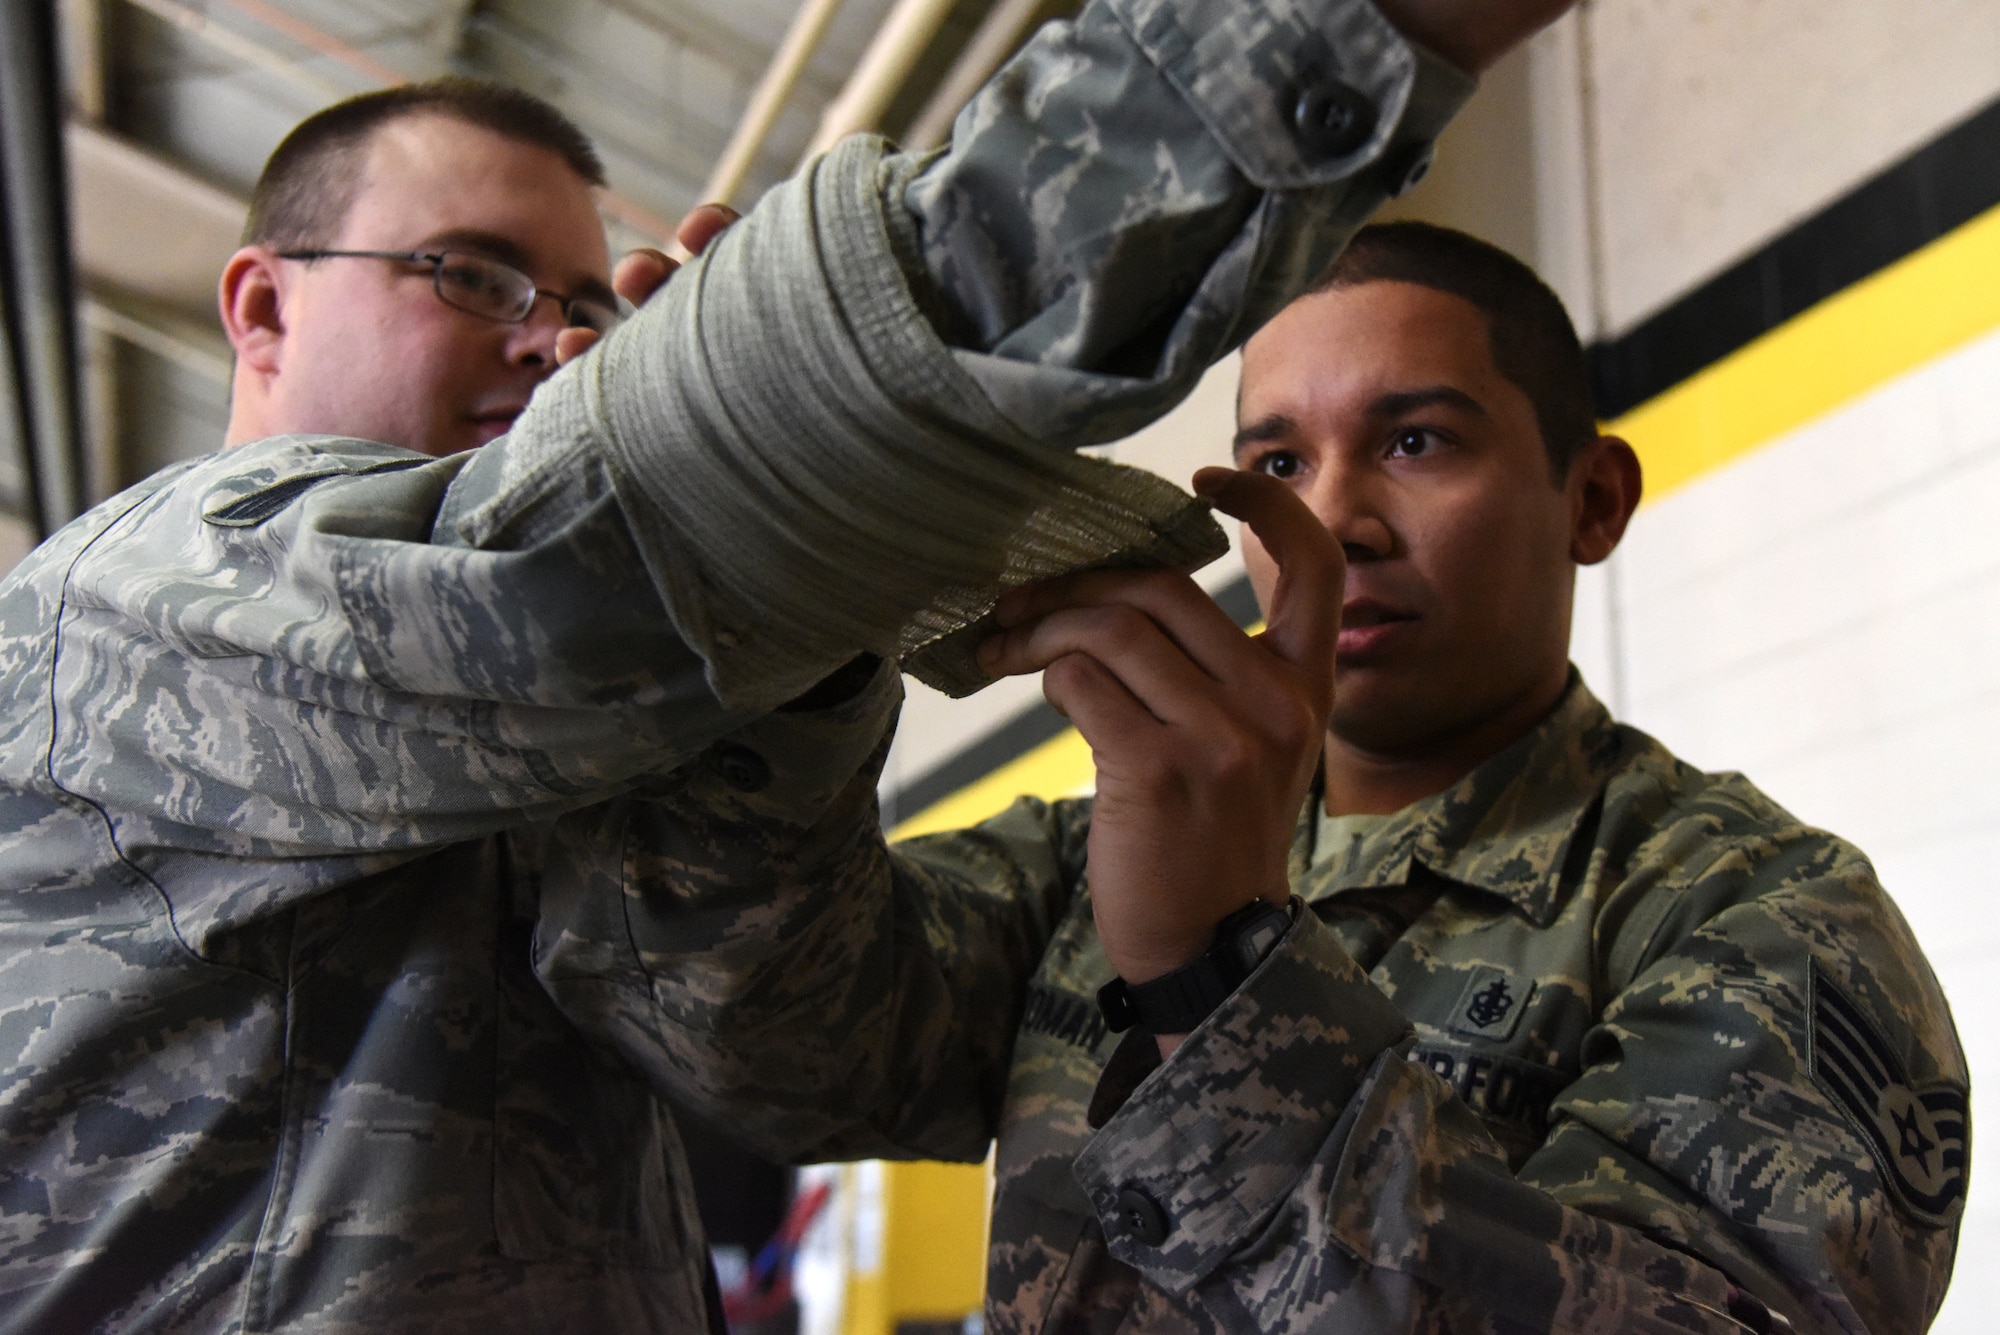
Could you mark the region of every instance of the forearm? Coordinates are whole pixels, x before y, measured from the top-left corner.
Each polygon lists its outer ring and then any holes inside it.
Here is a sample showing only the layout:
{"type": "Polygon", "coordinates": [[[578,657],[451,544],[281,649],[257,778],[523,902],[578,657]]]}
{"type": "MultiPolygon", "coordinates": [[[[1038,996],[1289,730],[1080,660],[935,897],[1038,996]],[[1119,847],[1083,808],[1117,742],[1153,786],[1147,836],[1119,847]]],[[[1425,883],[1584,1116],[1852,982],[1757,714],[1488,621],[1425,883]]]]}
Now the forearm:
{"type": "MultiPolygon", "coordinates": [[[[1172,407],[1209,365],[1306,284],[1406,169],[1467,90],[1463,78],[1418,55],[1358,0],[1307,0],[1262,11],[1254,33],[1224,22],[1199,39],[1187,36],[1222,11],[1208,0],[1153,7],[1122,0],[1044,33],[969,111],[951,150],[933,161],[884,156],[880,145],[853,140],[783,186],[665,287],[640,316],[548,388],[524,418],[508,453],[469,468],[468,487],[503,469],[538,475],[535,453],[582,440],[604,460],[679,629],[704,659],[717,695],[733,706],[769,708],[861,649],[896,658],[981,616],[997,586],[1123,556],[1195,565],[1219,549],[1215,531],[1188,497],[1152,478],[1072,456],[1070,447],[1123,434],[1172,407]],[[1303,76],[1302,50],[1336,71],[1371,128],[1336,154],[1312,150],[1260,79],[1303,76]]],[[[538,498],[479,505],[482,527],[503,527],[538,498]]],[[[947,681],[962,691],[981,679],[974,669],[947,681]]]]}
{"type": "Polygon", "coordinates": [[[913,858],[886,848],[872,794],[882,757],[883,709],[897,698],[895,673],[886,671],[867,691],[841,706],[810,714],[785,711],[755,723],[677,777],[669,793],[636,796],[561,823],[543,884],[537,965],[546,987],[581,1030],[613,1045],[658,1087],[776,1158],[880,1157],[980,1158],[992,1135],[1026,982],[1069,895],[1050,809],[1025,803],[975,831],[961,832],[913,858]]]}
{"type": "Polygon", "coordinates": [[[465,457],[435,461],[367,441],[284,437],[216,453],[105,504],[9,582],[8,603],[37,600],[18,623],[55,625],[61,673],[13,700],[15,718],[48,701],[54,741],[23,786],[46,779],[102,808],[122,841],[243,858],[402,853],[464,840],[615,794],[639,776],[665,771],[743,720],[718,706],[639,564],[617,508],[582,484],[571,522],[513,545],[475,551],[431,541],[441,502],[465,457]]]}

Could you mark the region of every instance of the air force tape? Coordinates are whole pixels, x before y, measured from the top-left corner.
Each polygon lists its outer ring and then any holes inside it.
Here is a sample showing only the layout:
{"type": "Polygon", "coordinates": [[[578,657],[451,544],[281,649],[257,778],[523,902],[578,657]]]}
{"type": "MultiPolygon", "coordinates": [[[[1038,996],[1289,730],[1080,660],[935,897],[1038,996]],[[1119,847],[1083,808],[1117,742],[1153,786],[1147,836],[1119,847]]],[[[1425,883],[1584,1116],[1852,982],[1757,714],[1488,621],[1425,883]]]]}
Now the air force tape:
{"type": "Polygon", "coordinates": [[[1815,1079],[1842,1109],[1870,1147],[1876,1164],[1899,1202],[1918,1220],[1937,1227],[1947,1224],[1961,1211],[1965,1197],[1969,1118],[1968,1093],[1963,1086],[1941,1081],[1912,1086],[1895,1052],[1868,1016],[1814,964],[1811,981],[1811,1070],[1815,1079]]]}

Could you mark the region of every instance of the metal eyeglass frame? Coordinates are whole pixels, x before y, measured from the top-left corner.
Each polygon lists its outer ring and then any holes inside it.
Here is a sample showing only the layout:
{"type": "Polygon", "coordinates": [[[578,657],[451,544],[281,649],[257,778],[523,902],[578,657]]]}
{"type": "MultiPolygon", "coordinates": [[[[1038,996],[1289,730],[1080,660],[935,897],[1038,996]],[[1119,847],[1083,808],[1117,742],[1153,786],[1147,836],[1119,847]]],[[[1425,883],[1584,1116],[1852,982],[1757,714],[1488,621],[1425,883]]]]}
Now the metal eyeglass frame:
{"type": "Polygon", "coordinates": [[[314,261],[327,258],[370,258],[432,265],[433,289],[439,300],[455,309],[500,323],[519,324],[528,318],[538,297],[545,296],[557,301],[567,325],[606,333],[625,318],[616,304],[586,295],[568,295],[540,288],[525,273],[501,261],[466,252],[447,250],[433,252],[324,249],[277,251],[279,258],[303,261],[314,261]],[[519,281],[507,284],[520,290],[516,314],[506,315],[498,311],[475,308],[447,294],[443,278],[446,262],[454,259],[490,267],[519,281]],[[600,319],[578,319],[578,309],[603,313],[600,319]]]}

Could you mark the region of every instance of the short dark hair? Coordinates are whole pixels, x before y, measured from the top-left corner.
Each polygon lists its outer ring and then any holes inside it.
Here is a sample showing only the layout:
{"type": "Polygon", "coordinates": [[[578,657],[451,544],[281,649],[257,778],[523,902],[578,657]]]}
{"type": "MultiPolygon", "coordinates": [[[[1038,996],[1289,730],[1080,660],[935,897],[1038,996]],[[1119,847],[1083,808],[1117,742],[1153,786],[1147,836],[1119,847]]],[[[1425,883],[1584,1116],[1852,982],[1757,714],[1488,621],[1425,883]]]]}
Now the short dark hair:
{"type": "Polygon", "coordinates": [[[1530,399],[1555,478],[1564,479],[1575,456],[1599,433],[1583,351],[1571,320],[1559,299],[1529,266],[1495,246],[1453,229],[1416,221],[1396,221],[1363,228],[1312,291],[1322,292],[1378,281],[1408,282],[1460,297],[1486,315],[1490,350],[1496,369],[1530,399]]]}
{"type": "Polygon", "coordinates": [[[285,249],[321,247],[333,244],[360,187],[360,156],[377,130],[393,121],[426,114],[453,118],[553,152],[591,186],[606,184],[601,160],[583,132],[557,108],[532,94],[503,84],[461,77],[445,77],[361,94],[323,109],[295,126],[269,157],[253,192],[242,243],[285,249]]]}

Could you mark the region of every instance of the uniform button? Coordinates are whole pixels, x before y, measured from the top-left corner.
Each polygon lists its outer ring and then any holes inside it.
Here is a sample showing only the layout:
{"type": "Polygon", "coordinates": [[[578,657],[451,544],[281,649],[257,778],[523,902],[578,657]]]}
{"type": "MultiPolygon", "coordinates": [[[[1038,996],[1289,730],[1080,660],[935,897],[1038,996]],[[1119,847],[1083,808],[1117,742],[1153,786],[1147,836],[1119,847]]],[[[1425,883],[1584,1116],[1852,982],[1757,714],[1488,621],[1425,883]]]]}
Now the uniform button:
{"type": "Polygon", "coordinates": [[[1150,1247],[1156,1247],[1164,1241],[1169,1231],[1168,1219],[1162,1207],[1147,1194],[1135,1187],[1126,1187],[1118,1193],[1114,1209],[1116,1222],[1122,1231],[1136,1241],[1150,1247]]]}
{"type": "Polygon", "coordinates": [[[1293,121],[1302,144],[1310,153],[1335,158],[1350,153],[1367,142],[1374,127],[1374,111],[1359,91],[1337,80],[1329,79],[1306,88],[1299,93],[1293,107],[1293,121]]]}
{"type": "Polygon", "coordinates": [[[737,790],[748,793],[758,792],[768,786],[771,776],[769,765],[760,755],[743,746],[725,742],[713,751],[712,763],[724,781],[737,790]]]}
{"type": "Polygon", "coordinates": [[[1393,197],[1402,195],[1420,183],[1429,174],[1434,156],[1430,144],[1409,147],[1385,164],[1385,178],[1390,184],[1389,193],[1393,197]]]}

